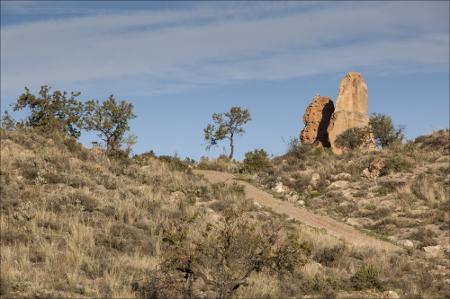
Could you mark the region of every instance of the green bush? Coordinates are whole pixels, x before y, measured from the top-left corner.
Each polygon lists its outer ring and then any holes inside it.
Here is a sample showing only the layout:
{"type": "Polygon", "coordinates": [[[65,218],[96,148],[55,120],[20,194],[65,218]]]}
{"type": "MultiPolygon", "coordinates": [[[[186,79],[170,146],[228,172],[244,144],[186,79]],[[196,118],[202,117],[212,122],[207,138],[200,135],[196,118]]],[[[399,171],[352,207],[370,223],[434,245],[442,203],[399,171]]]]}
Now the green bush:
{"type": "Polygon", "coordinates": [[[336,145],[339,147],[348,149],[353,150],[361,146],[367,138],[368,136],[368,129],[366,128],[350,128],[345,131],[336,137],[336,145]]]}
{"type": "Polygon", "coordinates": [[[267,153],[262,149],[256,149],[252,152],[248,152],[245,154],[245,158],[243,162],[243,166],[242,168],[243,172],[249,173],[253,173],[266,170],[272,167],[267,153]]]}
{"type": "Polygon", "coordinates": [[[395,128],[391,117],[381,114],[377,113],[373,113],[370,118],[369,122],[370,128],[377,145],[381,147],[385,147],[391,145],[395,143],[401,143],[404,137],[403,132],[403,128],[399,127],[395,128]]]}
{"type": "Polygon", "coordinates": [[[391,173],[395,173],[402,172],[410,170],[413,166],[414,165],[410,162],[406,160],[399,155],[392,155],[388,157],[387,157],[385,161],[386,167],[381,171],[381,175],[386,175],[391,173]]]}
{"type": "Polygon", "coordinates": [[[378,270],[372,265],[366,265],[359,269],[350,279],[352,285],[355,290],[362,290],[370,288],[382,289],[382,286],[378,276],[379,274],[378,270]]]}

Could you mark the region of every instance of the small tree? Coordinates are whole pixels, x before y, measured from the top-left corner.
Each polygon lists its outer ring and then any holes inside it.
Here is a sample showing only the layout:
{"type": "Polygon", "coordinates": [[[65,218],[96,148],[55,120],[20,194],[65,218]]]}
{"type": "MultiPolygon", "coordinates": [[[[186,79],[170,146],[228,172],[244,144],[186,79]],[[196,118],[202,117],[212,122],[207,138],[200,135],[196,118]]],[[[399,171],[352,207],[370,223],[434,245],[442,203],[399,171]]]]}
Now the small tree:
{"type": "Polygon", "coordinates": [[[213,146],[216,146],[219,141],[226,139],[230,140],[230,151],[229,158],[233,160],[234,150],[234,136],[241,135],[246,131],[242,128],[244,124],[251,120],[251,116],[248,110],[240,107],[232,107],[229,112],[221,113],[215,113],[212,115],[213,123],[208,125],[204,130],[204,138],[208,143],[206,148],[209,149],[213,146]]]}
{"type": "Polygon", "coordinates": [[[46,130],[59,130],[72,137],[78,138],[81,134],[83,107],[82,103],[76,99],[81,94],[78,92],[71,92],[70,96],[65,92],[57,91],[50,93],[50,87],[42,85],[38,96],[31,94],[29,89],[25,87],[25,92],[19,97],[14,107],[14,111],[22,110],[26,108],[30,110],[31,114],[26,120],[25,125],[40,128],[46,130]]]}
{"type": "Polygon", "coordinates": [[[5,111],[2,117],[1,118],[1,128],[8,131],[13,130],[16,128],[16,122],[12,116],[5,110],[5,111]]]}
{"type": "Polygon", "coordinates": [[[389,116],[378,113],[373,113],[370,118],[369,123],[371,131],[378,146],[385,147],[397,142],[401,142],[404,137],[403,132],[403,128],[399,127],[395,128],[391,117],[389,116]]]}
{"type": "Polygon", "coordinates": [[[338,147],[353,150],[361,146],[368,137],[369,133],[367,128],[351,128],[338,135],[336,139],[336,144],[338,147]]]}
{"type": "Polygon", "coordinates": [[[94,130],[99,132],[98,136],[106,143],[107,151],[110,154],[114,154],[118,152],[126,141],[128,144],[128,151],[130,146],[135,143],[135,137],[131,137],[127,138],[125,135],[128,130],[129,132],[129,120],[136,117],[133,111],[133,105],[125,101],[117,102],[116,101],[112,94],[107,100],[100,104],[99,101],[90,100],[85,103],[85,113],[84,117],[85,123],[85,128],[88,130],[94,130]]]}

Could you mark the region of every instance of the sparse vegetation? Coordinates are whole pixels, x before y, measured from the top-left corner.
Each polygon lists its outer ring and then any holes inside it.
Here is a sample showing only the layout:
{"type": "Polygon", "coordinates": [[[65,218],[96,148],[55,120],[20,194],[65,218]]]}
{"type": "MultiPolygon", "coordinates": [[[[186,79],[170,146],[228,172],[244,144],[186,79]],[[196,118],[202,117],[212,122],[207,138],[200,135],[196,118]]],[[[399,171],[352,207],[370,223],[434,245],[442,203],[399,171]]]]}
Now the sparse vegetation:
{"type": "MultiPolygon", "coordinates": [[[[29,128],[1,131],[2,153],[1,176],[1,297],[17,297],[146,297],[278,297],[303,296],[332,297],[336,296],[365,297],[391,289],[406,297],[446,294],[449,286],[436,283],[441,277],[419,254],[387,253],[374,249],[350,248],[332,237],[256,207],[246,196],[240,185],[210,184],[185,170],[188,162],[172,157],[158,157],[153,153],[137,156],[125,165],[107,157],[104,151],[86,149],[62,134],[49,139],[29,128]],[[418,275],[427,270],[427,277],[418,275]]],[[[322,180],[333,180],[332,175],[346,168],[339,163],[346,163],[347,158],[327,156],[331,168],[317,167],[322,180]]],[[[408,236],[420,243],[417,248],[436,244],[437,235],[425,230],[408,236]]],[[[309,198],[311,208],[320,207],[319,200],[330,193],[320,186],[321,191],[304,191],[316,195],[309,198]]],[[[312,157],[303,156],[308,167],[321,161],[326,152],[311,153],[312,157]]],[[[371,210],[382,221],[391,215],[391,210],[376,207],[371,210]]],[[[346,201],[346,197],[335,192],[337,200],[329,198],[325,204],[331,208],[346,201]]],[[[408,185],[385,183],[393,191],[385,196],[393,196],[408,185]]],[[[301,189],[308,189],[307,173],[297,176],[301,189]]],[[[341,212],[350,213],[361,211],[358,203],[353,209],[341,208],[341,212]]],[[[279,175],[280,168],[272,164],[274,175],[279,175]]]]}
{"type": "Polygon", "coordinates": [[[382,287],[381,283],[378,278],[379,274],[378,270],[372,265],[366,265],[357,270],[354,275],[350,278],[353,287],[357,290],[361,290],[371,288],[382,289],[382,287]]]}

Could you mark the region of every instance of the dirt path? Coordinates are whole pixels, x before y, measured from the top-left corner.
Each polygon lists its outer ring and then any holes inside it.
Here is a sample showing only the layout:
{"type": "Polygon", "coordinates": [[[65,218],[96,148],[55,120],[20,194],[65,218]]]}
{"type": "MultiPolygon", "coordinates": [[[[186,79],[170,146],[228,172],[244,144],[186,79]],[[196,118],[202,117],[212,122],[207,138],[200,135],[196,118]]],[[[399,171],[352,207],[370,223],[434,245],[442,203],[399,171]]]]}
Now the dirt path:
{"type": "Polygon", "coordinates": [[[368,235],[344,223],[340,222],[328,217],[315,214],[305,209],[293,206],[291,203],[277,199],[270,194],[244,181],[235,180],[232,174],[215,171],[195,170],[194,173],[203,175],[208,180],[213,183],[223,182],[228,183],[236,182],[244,187],[247,197],[252,199],[264,206],[269,207],[275,212],[281,214],[285,214],[289,217],[293,218],[309,226],[321,229],[325,229],[327,233],[341,239],[353,245],[370,247],[378,249],[385,249],[390,251],[401,250],[401,248],[393,244],[368,235]]]}

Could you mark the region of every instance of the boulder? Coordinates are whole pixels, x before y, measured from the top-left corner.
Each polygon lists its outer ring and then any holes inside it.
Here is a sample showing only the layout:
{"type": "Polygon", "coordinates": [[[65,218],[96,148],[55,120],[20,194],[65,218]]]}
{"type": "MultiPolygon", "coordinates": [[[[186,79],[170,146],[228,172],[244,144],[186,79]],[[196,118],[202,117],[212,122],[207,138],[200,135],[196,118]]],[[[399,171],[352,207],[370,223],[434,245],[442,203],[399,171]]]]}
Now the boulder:
{"type": "Polygon", "coordinates": [[[289,192],[289,188],[286,186],[284,186],[282,182],[277,182],[275,186],[275,187],[272,188],[272,192],[273,191],[277,193],[284,193],[289,192]]]}
{"type": "Polygon", "coordinates": [[[334,105],[332,101],[329,97],[317,95],[313,97],[312,103],[308,106],[304,114],[303,120],[305,126],[300,135],[300,139],[302,143],[311,144],[316,144],[328,147],[330,146],[327,129],[332,115],[334,111],[334,105]]]}
{"type": "Polygon", "coordinates": [[[400,240],[398,243],[404,247],[407,248],[411,249],[414,248],[414,243],[410,240],[406,239],[404,240],[400,240]]]}
{"type": "Polygon", "coordinates": [[[362,75],[356,72],[350,72],[340,81],[339,93],[336,102],[336,106],[331,118],[327,131],[332,151],[337,154],[342,154],[342,149],[336,146],[335,142],[338,135],[339,135],[348,129],[358,127],[360,128],[369,126],[368,107],[368,90],[367,85],[362,75]]]}
{"type": "Polygon", "coordinates": [[[377,158],[370,163],[368,168],[364,169],[362,173],[362,176],[373,179],[378,177],[381,176],[381,175],[383,171],[386,166],[386,164],[385,160],[381,158],[377,158]]]}

